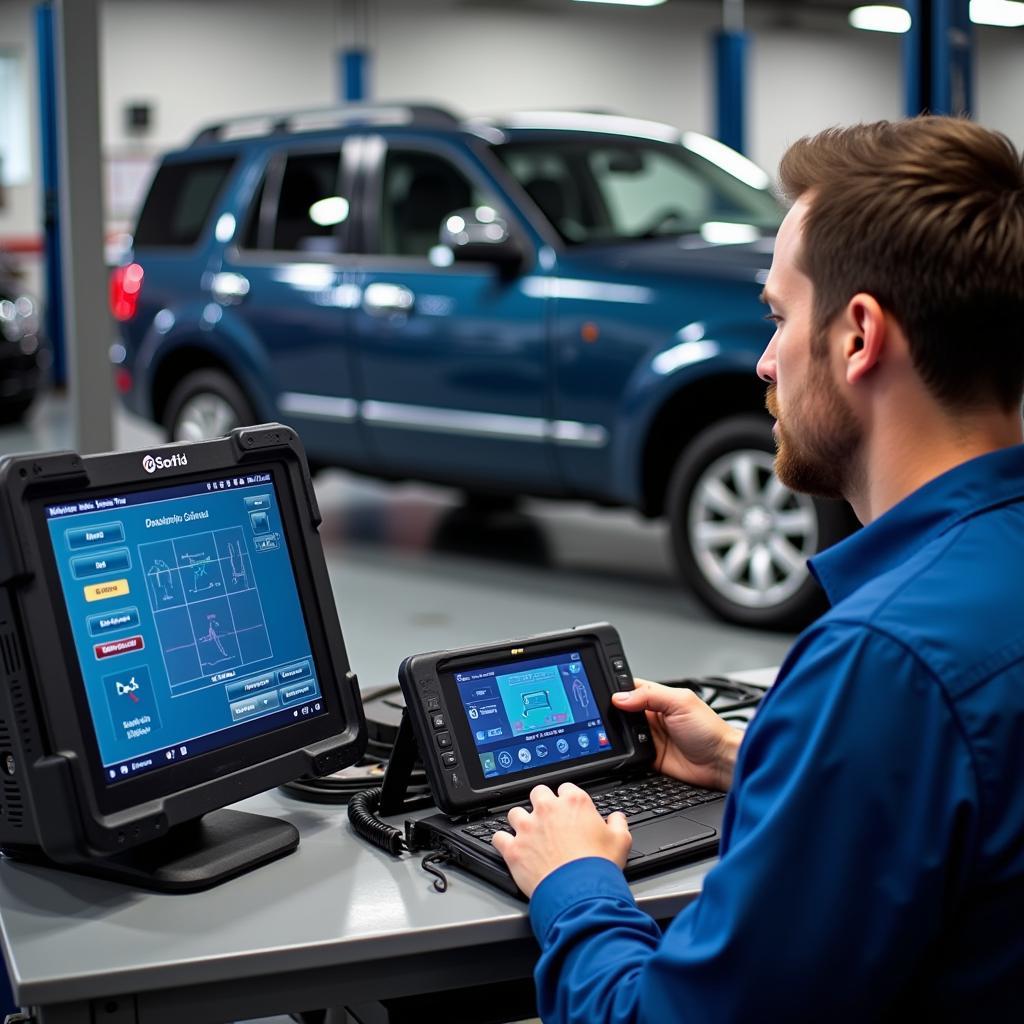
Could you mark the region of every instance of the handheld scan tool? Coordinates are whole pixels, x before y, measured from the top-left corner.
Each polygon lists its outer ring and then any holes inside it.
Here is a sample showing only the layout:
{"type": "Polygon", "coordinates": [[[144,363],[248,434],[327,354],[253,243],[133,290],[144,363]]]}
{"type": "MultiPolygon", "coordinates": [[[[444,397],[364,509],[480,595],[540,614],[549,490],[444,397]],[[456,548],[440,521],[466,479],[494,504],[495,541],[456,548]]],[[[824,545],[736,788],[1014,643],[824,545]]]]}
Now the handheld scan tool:
{"type": "Polygon", "coordinates": [[[490,841],[497,830],[508,829],[507,808],[526,800],[532,787],[573,781],[588,790],[602,814],[623,810],[633,832],[633,847],[625,872],[630,878],[715,852],[725,794],[690,786],[651,771],[655,751],[644,714],[620,712],[612,705],[611,694],[634,686],[617,631],[606,622],[494,644],[407,657],[398,670],[408,716],[436,804],[445,814],[428,817],[412,824],[414,839],[509,892],[519,892],[490,841]]]}
{"type": "Polygon", "coordinates": [[[286,821],[219,808],[305,774],[326,775],[358,760],[366,744],[357,682],[349,667],[319,538],[320,517],[300,441],[290,428],[273,424],[234,430],[227,438],[137,452],[82,457],[71,452],[7,457],[0,464],[0,846],[7,855],[174,892],[205,888],[295,849],[299,833],[286,821]]]}

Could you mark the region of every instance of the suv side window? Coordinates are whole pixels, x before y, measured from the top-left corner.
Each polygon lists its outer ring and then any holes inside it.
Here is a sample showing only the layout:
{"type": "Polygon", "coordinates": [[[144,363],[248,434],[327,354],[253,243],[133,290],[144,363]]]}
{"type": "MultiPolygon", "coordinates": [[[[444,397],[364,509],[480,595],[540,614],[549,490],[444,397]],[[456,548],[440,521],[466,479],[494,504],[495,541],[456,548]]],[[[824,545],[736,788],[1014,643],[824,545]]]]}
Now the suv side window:
{"type": "Polygon", "coordinates": [[[197,242],[225,182],[235,163],[235,156],[197,161],[183,161],[163,164],[156,174],[141,212],[134,236],[135,246],[190,247],[197,242]]]}
{"type": "Polygon", "coordinates": [[[427,151],[389,148],[385,160],[382,178],[378,252],[385,255],[427,258],[430,249],[438,244],[440,228],[445,218],[456,210],[483,205],[488,202],[481,191],[449,159],[427,151]]]}
{"type": "Polygon", "coordinates": [[[242,242],[243,248],[306,253],[329,254],[343,251],[344,234],[349,212],[349,200],[340,193],[340,151],[290,154],[284,158],[283,169],[280,161],[272,162],[255,194],[242,242]]]}

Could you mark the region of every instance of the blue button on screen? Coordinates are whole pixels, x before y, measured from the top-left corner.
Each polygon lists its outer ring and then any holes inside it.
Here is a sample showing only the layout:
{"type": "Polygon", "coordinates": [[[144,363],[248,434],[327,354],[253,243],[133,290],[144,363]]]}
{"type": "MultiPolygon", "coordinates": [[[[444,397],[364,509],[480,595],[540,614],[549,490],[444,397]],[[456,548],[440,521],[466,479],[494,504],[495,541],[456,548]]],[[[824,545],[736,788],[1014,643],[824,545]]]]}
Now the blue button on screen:
{"type": "Polygon", "coordinates": [[[124,629],[136,629],[140,623],[140,618],[138,609],[134,607],[128,607],[88,616],[86,620],[88,632],[92,636],[101,636],[124,629]]]}
{"type": "Polygon", "coordinates": [[[77,579],[87,579],[113,573],[124,573],[132,566],[128,550],[124,547],[107,553],[75,557],[71,559],[72,576],[77,579]]]}
{"type": "Polygon", "coordinates": [[[102,524],[90,527],[72,529],[66,530],[66,538],[68,546],[71,550],[93,547],[98,547],[124,543],[124,529],[120,522],[102,524]]]}

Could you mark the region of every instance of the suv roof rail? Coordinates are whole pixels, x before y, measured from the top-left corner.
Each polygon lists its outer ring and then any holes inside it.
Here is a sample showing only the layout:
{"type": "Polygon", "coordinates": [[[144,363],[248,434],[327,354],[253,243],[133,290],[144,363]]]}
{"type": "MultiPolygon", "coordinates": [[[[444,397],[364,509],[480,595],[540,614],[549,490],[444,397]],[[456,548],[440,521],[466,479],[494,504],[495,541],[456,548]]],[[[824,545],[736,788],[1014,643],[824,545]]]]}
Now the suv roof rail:
{"type": "Polygon", "coordinates": [[[352,124],[396,125],[407,124],[420,124],[432,127],[458,127],[462,123],[451,111],[440,106],[396,101],[396,102],[358,104],[273,113],[256,113],[230,118],[204,126],[191,141],[192,146],[235,138],[326,130],[352,124]]]}
{"type": "Polygon", "coordinates": [[[551,129],[613,134],[633,135],[659,141],[678,143],[681,136],[680,130],[670,124],[632,117],[605,111],[553,109],[514,110],[499,116],[486,119],[485,123],[489,123],[500,129],[551,129]]]}

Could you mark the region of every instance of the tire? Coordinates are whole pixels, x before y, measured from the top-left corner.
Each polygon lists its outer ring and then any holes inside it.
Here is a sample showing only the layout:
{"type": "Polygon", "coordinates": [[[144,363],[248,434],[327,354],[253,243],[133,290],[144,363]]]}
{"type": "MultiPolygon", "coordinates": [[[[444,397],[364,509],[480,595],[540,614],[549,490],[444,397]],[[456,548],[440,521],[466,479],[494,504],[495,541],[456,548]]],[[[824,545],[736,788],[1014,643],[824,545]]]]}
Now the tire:
{"type": "Polygon", "coordinates": [[[161,421],[171,441],[195,441],[224,435],[235,427],[254,423],[256,419],[251,403],[238,385],[224,372],[214,369],[202,369],[186,375],[170,394],[161,421]]]}
{"type": "Polygon", "coordinates": [[[774,450],[770,421],[761,416],[741,415],[719,421],[698,434],[677,460],[668,485],[666,507],[674,553],[680,573],[705,604],[724,619],[745,626],[788,631],[802,629],[828,608],[826,598],[806,567],[806,558],[847,536],[858,525],[847,504],[794,493],[779,483],[773,472],[774,450]]]}
{"type": "Polygon", "coordinates": [[[468,513],[483,518],[493,515],[518,511],[521,505],[521,496],[513,494],[501,494],[479,491],[465,490],[463,496],[462,509],[468,513]]]}
{"type": "Polygon", "coordinates": [[[20,423],[25,417],[33,403],[35,398],[34,394],[27,397],[21,397],[0,402],[0,424],[9,425],[20,423]]]}

